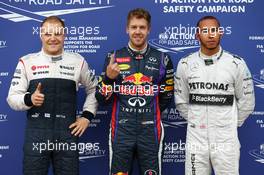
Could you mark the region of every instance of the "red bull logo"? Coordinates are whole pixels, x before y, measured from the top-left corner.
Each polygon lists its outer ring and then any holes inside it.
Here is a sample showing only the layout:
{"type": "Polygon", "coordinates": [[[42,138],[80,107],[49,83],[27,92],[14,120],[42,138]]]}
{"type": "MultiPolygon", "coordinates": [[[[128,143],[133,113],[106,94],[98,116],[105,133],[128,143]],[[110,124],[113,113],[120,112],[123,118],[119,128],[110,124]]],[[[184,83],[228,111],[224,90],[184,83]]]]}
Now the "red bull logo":
{"type": "Polygon", "coordinates": [[[127,82],[132,83],[136,85],[147,84],[152,84],[152,77],[150,77],[146,76],[141,73],[137,73],[130,75],[124,78],[122,83],[126,83],[127,82]]]}

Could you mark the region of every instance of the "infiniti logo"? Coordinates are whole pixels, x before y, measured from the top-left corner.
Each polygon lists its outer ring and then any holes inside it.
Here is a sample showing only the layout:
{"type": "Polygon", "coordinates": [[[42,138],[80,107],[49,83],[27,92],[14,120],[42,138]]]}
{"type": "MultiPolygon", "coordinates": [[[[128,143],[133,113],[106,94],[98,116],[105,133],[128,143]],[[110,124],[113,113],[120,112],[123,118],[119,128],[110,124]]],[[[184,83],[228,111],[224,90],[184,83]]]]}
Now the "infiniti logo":
{"type": "Polygon", "coordinates": [[[146,104],[146,100],[144,98],[140,97],[133,97],[128,100],[129,105],[135,107],[137,104],[141,107],[145,105],[146,104]]]}
{"type": "Polygon", "coordinates": [[[149,60],[152,62],[156,62],[157,60],[157,59],[153,57],[149,57],[149,60]]]}

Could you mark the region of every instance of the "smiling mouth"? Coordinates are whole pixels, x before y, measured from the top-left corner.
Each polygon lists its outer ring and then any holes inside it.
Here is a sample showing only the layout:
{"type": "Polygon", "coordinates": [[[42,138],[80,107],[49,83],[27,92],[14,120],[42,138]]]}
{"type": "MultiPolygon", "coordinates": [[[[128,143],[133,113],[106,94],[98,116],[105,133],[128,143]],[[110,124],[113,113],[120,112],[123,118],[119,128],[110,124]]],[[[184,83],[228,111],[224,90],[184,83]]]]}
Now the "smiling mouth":
{"type": "Polygon", "coordinates": [[[57,43],[52,43],[48,45],[52,46],[56,46],[60,44],[57,43]]]}
{"type": "Polygon", "coordinates": [[[215,41],[208,41],[207,43],[211,44],[215,44],[217,42],[215,41]]]}

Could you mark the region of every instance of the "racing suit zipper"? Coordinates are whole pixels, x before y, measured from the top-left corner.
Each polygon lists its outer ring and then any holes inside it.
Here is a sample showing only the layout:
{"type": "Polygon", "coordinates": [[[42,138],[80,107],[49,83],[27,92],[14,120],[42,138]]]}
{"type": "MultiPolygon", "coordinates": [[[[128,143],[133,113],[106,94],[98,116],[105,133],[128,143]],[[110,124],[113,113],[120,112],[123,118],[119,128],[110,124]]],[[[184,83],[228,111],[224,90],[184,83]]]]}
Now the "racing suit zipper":
{"type": "MultiPolygon", "coordinates": [[[[139,117],[138,110],[136,110],[136,119],[137,131],[141,130],[140,129],[139,126],[142,126],[137,122],[139,122],[141,121],[137,118],[139,117]]],[[[140,61],[142,60],[138,59],[134,59],[136,60],[136,72],[139,73],[141,72],[139,71],[140,69],[140,61]]],[[[138,100],[139,95],[138,94],[138,90],[136,93],[137,98],[138,100]]],[[[136,138],[137,136],[139,134],[136,134],[136,138]]],[[[138,86],[137,84],[136,86],[138,86]]]]}
{"type": "MultiPolygon", "coordinates": [[[[57,137],[53,134],[56,133],[55,130],[56,114],[56,110],[54,109],[57,109],[57,103],[55,103],[55,106],[53,106],[52,110],[51,110],[53,114],[52,123],[52,142],[55,143],[55,140],[53,140],[57,137]]],[[[58,76],[58,72],[56,71],[57,69],[57,61],[52,61],[52,67],[53,67],[52,71],[53,69],[52,73],[52,77],[56,77],[58,76]]],[[[55,80],[54,82],[54,88],[55,92],[57,88],[57,84],[55,80]]],[[[54,101],[56,100],[56,94],[54,94],[53,98],[55,98],[55,99],[52,100],[54,101]]]]}
{"type": "MultiPolygon", "coordinates": [[[[206,117],[205,115],[206,119],[206,128],[204,129],[206,129],[208,144],[207,142],[209,150],[210,150],[210,142],[211,143],[209,131],[209,113],[208,104],[206,104],[206,117]]],[[[210,68],[210,66],[203,65],[205,66],[205,67],[206,82],[210,81],[209,80],[210,68]]],[[[208,90],[206,88],[206,94],[208,94],[208,90]]],[[[210,151],[209,152],[209,160],[210,158],[210,151]]]]}

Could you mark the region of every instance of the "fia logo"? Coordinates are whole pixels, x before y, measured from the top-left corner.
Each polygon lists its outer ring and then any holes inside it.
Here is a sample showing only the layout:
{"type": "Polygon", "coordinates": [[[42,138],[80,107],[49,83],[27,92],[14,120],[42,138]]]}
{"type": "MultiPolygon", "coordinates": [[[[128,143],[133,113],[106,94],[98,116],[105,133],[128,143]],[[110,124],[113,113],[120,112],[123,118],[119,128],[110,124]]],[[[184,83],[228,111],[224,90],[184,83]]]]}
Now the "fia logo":
{"type": "Polygon", "coordinates": [[[264,164],[264,144],[261,144],[259,149],[250,150],[249,153],[251,156],[255,158],[255,161],[260,163],[264,164]]]}
{"type": "Polygon", "coordinates": [[[186,50],[192,49],[200,47],[199,45],[199,41],[195,39],[195,31],[192,29],[196,27],[194,27],[189,25],[183,25],[181,24],[177,26],[164,26],[164,30],[160,33],[159,34],[157,38],[151,39],[149,40],[149,44],[154,47],[156,47],[159,51],[176,53],[183,52],[186,50]]]}
{"type": "Polygon", "coordinates": [[[187,123],[188,122],[184,119],[183,118],[176,109],[177,108],[169,108],[165,109],[162,113],[162,119],[164,127],[179,128],[181,128],[186,127],[187,123]]]}
{"type": "Polygon", "coordinates": [[[258,75],[253,75],[253,80],[255,84],[255,86],[260,88],[264,89],[264,68],[260,70],[260,74],[258,75]]]}

